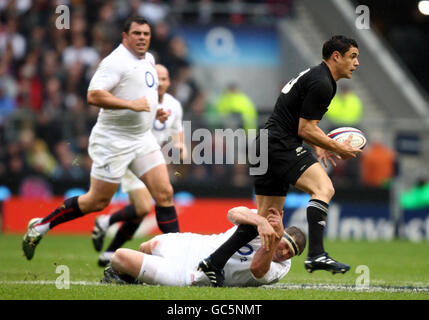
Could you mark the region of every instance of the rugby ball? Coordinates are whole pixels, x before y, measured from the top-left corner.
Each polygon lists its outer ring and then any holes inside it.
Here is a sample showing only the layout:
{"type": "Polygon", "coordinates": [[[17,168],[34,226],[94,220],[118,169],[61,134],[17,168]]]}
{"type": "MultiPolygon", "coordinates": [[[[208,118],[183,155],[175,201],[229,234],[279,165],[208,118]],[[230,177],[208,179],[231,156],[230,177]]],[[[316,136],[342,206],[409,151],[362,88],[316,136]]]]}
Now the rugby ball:
{"type": "Polygon", "coordinates": [[[327,136],[340,143],[345,142],[350,135],[351,133],[353,136],[351,142],[351,146],[355,148],[363,149],[365,146],[367,142],[367,140],[364,134],[361,130],[351,127],[341,127],[330,131],[327,135],[327,136]]]}

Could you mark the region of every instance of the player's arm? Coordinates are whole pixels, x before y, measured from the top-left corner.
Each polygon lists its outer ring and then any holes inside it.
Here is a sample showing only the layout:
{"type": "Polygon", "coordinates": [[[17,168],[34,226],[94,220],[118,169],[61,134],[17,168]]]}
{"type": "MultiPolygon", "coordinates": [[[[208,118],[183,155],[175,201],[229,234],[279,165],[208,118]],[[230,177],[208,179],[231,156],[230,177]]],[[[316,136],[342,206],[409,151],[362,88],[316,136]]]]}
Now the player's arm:
{"type": "Polygon", "coordinates": [[[120,82],[124,71],[121,64],[117,61],[113,59],[105,58],[99,65],[90,82],[87,94],[87,100],[88,104],[107,109],[130,109],[134,111],[150,111],[149,103],[145,97],[141,97],[135,100],[128,100],[119,98],[113,95],[110,91],[117,86],[120,82]]]}
{"type": "Polygon", "coordinates": [[[187,158],[187,151],[186,146],[184,140],[184,131],[182,123],[183,119],[183,110],[182,106],[180,102],[178,102],[177,114],[176,115],[173,122],[172,127],[172,135],[171,135],[174,146],[174,147],[179,149],[180,151],[180,160],[182,161],[187,158]]]}
{"type": "Polygon", "coordinates": [[[103,108],[110,109],[130,109],[137,112],[144,111],[150,111],[149,102],[144,96],[134,100],[129,100],[123,99],[116,97],[108,91],[104,90],[89,90],[87,94],[87,100],[88,104],[103,108]]]}
{"type": "MultiPolygon", "coordinates": [[[[324,79],[316,78],[308,84],[308,91],[302,104],[298,126],[298,135],[308,143],[335,153],[345,160],[356,156],[356,154],[362,150],[351,147],[350,142],[351,140],[344,143],[337,142],[329,138],[318,126],[319,123],[331,102],[333,91],[332,85],[324,79]]],[[[321,153],[320,148],[315,151],[321,153]]]]}
{"type": "Polygon", "coordinates": [[[187,157],[187,151],[186,146],[184,142],[184,136],[183,131],[180,131],[182,132],[174,133],[171,135],[174,147],[180,150],[180,160],[184,161],[182,160],[187,157]]]}
{"type": "Polygon", "coordinates": [[[314,150],[317,157],[318,161],[323,163],[326,168],[328,167],[328,162],[330,162],[335,168],[336,164],[336,160],[340,159],[342,158],[338,155],[330,151],[316,145],[307,141],[306,142],[307,144],[311,146],[314,150]]]}
{"type": "Polygon", "coordinates": [[[265,274],[269,271],[274,254],[280,241],[284,231],[283,223],[281,214],[277,210],[272,210],[270,214],[267,216],[267,220],[272,227],[275,231],[277,233],[278,237],[273,245],[269,250],[262,249],[262,247],[256,251],[251,263],[250,270],[253,275],[257,280],[265,276],[265,274]]]}
{"type": "Polygon", "coordinates": [[[265,251],[273,247],[275,242],[279,237],[273,228],[265,217],[259,215],[254,213],[249,208],[242,206],[244,207],[237,207],[233,208],[228,211],[228,218],[232,223],[237,224],[247,224],[255,226],[257,228],[259,235],[261,239],[261,246],[265,251]]]}
{"type": "MultiPolygon", "coordinates": [[[[311,120],[304,118],[300,117],[299,121],[298,130],[298,135],[309,144],[338,154],[341,158],[345,160],[353,157],[354,159],[357,153],[363,152],[359,148],[354,148],[350,145],[351,135],[345,143],[340,143],[334,140],[329,138],[318,126],[319,120],[311,120]]],[[[319,154],[321,151],[319,148],[319,154]]]]}

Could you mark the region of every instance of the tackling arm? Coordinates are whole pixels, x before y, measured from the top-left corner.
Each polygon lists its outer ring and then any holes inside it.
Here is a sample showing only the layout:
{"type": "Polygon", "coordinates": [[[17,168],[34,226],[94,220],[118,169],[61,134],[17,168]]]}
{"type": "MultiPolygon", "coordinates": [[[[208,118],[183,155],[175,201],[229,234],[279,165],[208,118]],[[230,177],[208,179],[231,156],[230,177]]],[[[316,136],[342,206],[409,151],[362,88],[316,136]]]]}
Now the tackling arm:
{"type": "MultiPolygon", "coordinates": [[[[258,232],[261,239],[261,247],[267,249],[271,248],[275,240],[277,240],[278,236],[277,234],[266,218],[256,214],[252,212],[253,211],[246,207],[236,207],[228,210],[228,218],[232,223],[237,224],[245,224],[252,225],[256,227],[258,232]]],[[[270,208],[269,211],[273,209],[270,208]]]]}
{"type": "Polygon", "coordinates": [[[282,219],[282,215],[276,210],[270,210],[271,213],[268,215],[267,220],[276,232],[278,236],[275,241],[274,245],[270,246],[269,251],[261,247],[256,252],[253,258],[251,263],[250,270],[255,278],[262,278],[269,271],[273,257],[276,251],[282,235],[284,231],[282,219]]]}

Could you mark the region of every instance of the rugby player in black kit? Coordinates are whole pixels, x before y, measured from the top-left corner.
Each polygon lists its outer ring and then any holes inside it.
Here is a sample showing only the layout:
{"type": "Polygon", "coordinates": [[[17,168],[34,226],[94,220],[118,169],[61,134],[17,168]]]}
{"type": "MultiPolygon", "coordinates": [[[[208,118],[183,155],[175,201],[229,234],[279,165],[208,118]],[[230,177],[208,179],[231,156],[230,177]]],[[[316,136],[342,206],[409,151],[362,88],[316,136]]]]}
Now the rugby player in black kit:
{"type": "MultiPolygon", "coordinates": [[[[305,265],[306,271],[325,270],[335,273],[343,273],[351,269],[348,265],[334,260],[324,251],[323,236],[330,201],[334,194],[334,188],[328,175],[319,162],[327,166],[329,161],[334,166],[336,159],[353,159],[361,150],[350,146],[351,136],[342,144],[328,137],[318,126],[336,92],[336,81],[342,78],[350,78],[359,65],[358,58],[359,53],[356,41],[343,36],[334,36],[325,42],[322,49],[323,61],[318,65],[303,71],[284,86],[273,111],[265,126],[266,131],[262,133],[268,135],[268,171],[262,175],[255,175],[255,190],[258,214],[266,217],[270,207],[282,211],[289,184],[311,195],[307,210],[309,237],[309,249],[305,265]],[[313,148],[317,158],[315,158],[307,145],[313,148]]],[[[237,231],[221,246],[207,258],[200,262],[199,267],[209,278],[213,286],[223,286],[222,270],[228,259],[238,250],[259,234],[263,240],[263,247],[270,251],[276,236],[273,230],[257,230],[251,225],[239,225],[237,231]]],[[[256,140],[255,147],[260,149],[260,135],[256,140]]]]}

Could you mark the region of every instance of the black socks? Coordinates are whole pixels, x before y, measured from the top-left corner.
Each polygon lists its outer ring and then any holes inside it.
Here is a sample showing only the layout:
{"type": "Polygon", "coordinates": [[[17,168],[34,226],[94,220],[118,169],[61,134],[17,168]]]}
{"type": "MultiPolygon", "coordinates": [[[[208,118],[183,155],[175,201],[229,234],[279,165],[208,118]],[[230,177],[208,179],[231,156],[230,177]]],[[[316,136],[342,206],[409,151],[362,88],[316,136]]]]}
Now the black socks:
{"type": "Polygon", "coordinates": [[[218,248],[215,252],[211,254],[210,258],[211,262],[214,266],[220,270],[223,269],[226,263],[233,254],[243,246],[258,236],[258,232],[255,226],[249,225],[240,224],[237,229],[231,237],[218,248]]]}
{"type": "Polygon", "coordinates": [[[65,200],[61,206],[57,208],[49,215],[42,220],[39,224],[50,223],[49,227],[52,228],[58,225],[68,221],[73,220],[80,217],[84,215],[81,211],[78,205],[78,198],[77,196],[65,200]]]}
{"type": "Polygon", "coordinates": [[[309,247],[308,256],[313,257],[318,255],[324,252],[323,242],[324,230],[326,225],[326,221],[329,205],[321,200],[313,199],[309,201],[307,209],[308,230],[309,234],[309,247]]]}
{"type": "Polygon", "coordinates": [[[106,250],[107,251],[111,251],[113,252],[120,248],[125,242],[131,239],[138,228],[140,224],[141,221],[138,222],[134,221],[125,221],[119,228],[115,235],[115,236],[111,243],[106,250]]]}
{"type": "Polygon", "coordinates": [[[135,219],[139,217],[134,206],[135,205],[130,204],[125,207],[117,211],[110,216],[109,222],[109,226],[117,222],[123,221],[127,221],[135,219]]]}
{"type": "Polygon", "coordinates": [[[176,211],[174,206],[166,207],[155,206],[156,217],[158,225],[158,226],[163,233],[170,233],[179,232],[179,228],[177,216],[176,211]]]}

